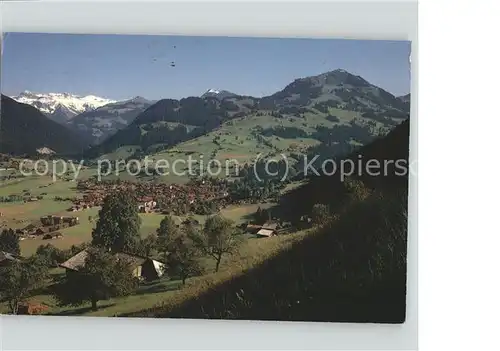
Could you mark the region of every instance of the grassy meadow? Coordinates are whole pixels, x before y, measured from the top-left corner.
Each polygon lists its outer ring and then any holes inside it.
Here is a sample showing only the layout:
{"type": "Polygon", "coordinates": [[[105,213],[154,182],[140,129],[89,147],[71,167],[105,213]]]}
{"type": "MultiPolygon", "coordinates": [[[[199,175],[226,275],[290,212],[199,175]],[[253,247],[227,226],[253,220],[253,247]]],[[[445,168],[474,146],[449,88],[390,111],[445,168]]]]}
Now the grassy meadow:
{"type": "MultiPolygon", "coordinates": [[[[100,208],[93,208],[75,212],[65,211],[73,204],[69,201],[55,201],[54,197],[68,198],[81,195],[76,191],[76,182],[59,180],[54,183],[51,176],[33,176],[19,179],[11,184],[5,184],[0,187],[0,196],[7,196],[13,194],[21,195],[27,189],[32,196],[42,195],[43,199],[31,202],[23,202],[1,203],[0,208],[1,217],[0,224],[3,228],[11,228],[16,229],[25,227],[32,222],[37,221],[43,215],[78,216],[80,224],[60,230],[64,238],[45,240],[40,238],[34,239],[25,239],[20,242],[22,256],[29,256],[36,252],[38,247],[49,243],[60,249],[68,249],[73,245],[77,245],[91,240],[91,233],[100,208]]],[[[250,204],[238,206],[229,206],[221,211],[222,216],[231,219],[237,224],[247,220],[247,216],[255,213],[258,207],[268,208],[274,205],[270,203],[250,204]]],[[[156,213],[140,213],[142,223],[140,232],[143,237],[155,232],[164,216],[156,213]]],[[[205,216],[193,215],[202,224],[205,220],[205,216]]],[[[177,216],[176,220],[180,223],[185,220],[188,216],[177,216]]]]}
{"type": "MultiPolygon", "coordinates": [[[[47,286],[28,299],[32,303],[44,304],[49,308],[44,314],[55,315],[113,316],[123,316],[152,308],[156,308],[167,303],[176,303],[192,298],[201,290],[207,289],[207,286],[213,286],[227,280],[231,277],[243,274],[248,270],[261,263],[268,258],[289,247],[294,242],[301,240],[306,236],[307,232],[301,232],[290,235],[263,239],[257,238],[251,235],[243,235],[242,242],[237,254],[225,257],[221,264],[219,272],[213,274],[214,261],[205,257],[201,261],[207,274],[199,277],[189,278],[184,288],[179,280],[162,279],[142,285],[130,296],[114,298],[106,301],[99,301],[99,311],[91,311],[90,304],[75,307],[69,306],[59,306],[50,292],[50,280],[47,286]]],[[[51,269],[51,277],[56,279],[65,271],[60,268],[51,269]]],[[[0,313],[6,313],[8,309],[6,303],[0,303],[0,313]]]]}

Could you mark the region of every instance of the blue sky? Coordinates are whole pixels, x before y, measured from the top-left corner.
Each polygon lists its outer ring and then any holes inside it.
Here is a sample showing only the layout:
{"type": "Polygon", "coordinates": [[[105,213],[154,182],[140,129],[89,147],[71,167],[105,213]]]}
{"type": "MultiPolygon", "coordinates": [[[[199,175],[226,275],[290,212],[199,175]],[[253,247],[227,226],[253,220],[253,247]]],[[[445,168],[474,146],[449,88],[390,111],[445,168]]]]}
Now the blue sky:
{"type": "Polygon", "coordinates": [[[409,42],[317,39],[285,39],[165,36],[86,35],[19,33],[10,33],[5,37],[2,62],[2,93],[14,96],[24,90],[43,93],[54,92],[65,92],[82,95],[90,94],[120,100],[140,95],[149,99],[176,98],[201,95],[209,88],[228,90],[239,94],[257,96],[269,95],[282,89],[295,79],[318,74],[340,68],[362,77],[396,95],[407,94],[410,90],[409,42]]]}

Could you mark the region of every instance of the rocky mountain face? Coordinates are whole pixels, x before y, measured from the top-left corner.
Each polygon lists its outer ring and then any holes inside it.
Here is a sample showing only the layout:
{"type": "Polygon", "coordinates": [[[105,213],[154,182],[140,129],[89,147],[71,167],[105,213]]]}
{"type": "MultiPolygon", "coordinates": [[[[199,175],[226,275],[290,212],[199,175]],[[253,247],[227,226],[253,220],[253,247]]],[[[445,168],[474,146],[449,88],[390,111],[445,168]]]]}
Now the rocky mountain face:
{"type": "Polygon", "coordinates": [[[114,100],[108,99],[91,95],[82,96],[66,93],[49,93],[45,94],[35,93],[29,91],[25,91],[17,96],[11,97],[18,102],[30,105],[36,108],[52,120],[62,124],[64,124],[79,114],[84,112],[93,110],[99,107],[107,104],[117,102],[114,100]]]}

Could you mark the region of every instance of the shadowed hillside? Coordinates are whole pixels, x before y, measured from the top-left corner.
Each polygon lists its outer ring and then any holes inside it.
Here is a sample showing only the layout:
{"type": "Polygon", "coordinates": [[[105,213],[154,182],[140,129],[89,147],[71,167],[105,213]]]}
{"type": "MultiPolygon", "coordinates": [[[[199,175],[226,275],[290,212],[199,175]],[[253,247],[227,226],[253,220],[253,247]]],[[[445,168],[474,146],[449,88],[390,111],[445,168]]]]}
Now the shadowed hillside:
{"type": "MultiPolygon", "coordinates": [[[[398,126],[386,136],[378,139],[358,150],[347,158],[353,161],[352,176],[359,174],[361,164],[361,176],[359,177],[367,187],[374,189],[384,189],[391,191],[395,188],[406,189],[408,185],[408,177],[399,175],[403,171],[392,161],[403,160],[399,165],[407,164],[409,152],[409,119],[398,126]],[[386,171],[380,169],[381,174],[386,173],[386,176],[372,176],[366,172],[366,164],[375,160],[383,166],[385,160],[387,164],[386,171]]],[[[348,194],[347,189],[341,179],[340,170],[331,176],[322,175],[310,177],[308,183],[283,196],[281,210],[291,220],[309,212],[314,204],[318,203],[327,204],[335,211],[342,206],[348,194]]],[[[337,158],[336,162],[339,169],[341,159],[337,158]]],[[[327,173],[332,170],[328,166],[327,173]]],[[[352,170],[346,166],[346,170],[352,170]]]]}
{"type": "Polygon", "coordinates": [[[96,109],[79,114],[67,122],[68,127],[83,135],[94,144],[96,144],[104,140],[108,137],[114,134],[119,130],[125,128],[141,113],[154,103],[139,96],[129,100],[107,104],[96,109]]]}
{"type": "Polygon", "coordinates": [[[70,154],[81,153],[87,146],[86,142],[76,133],[57,123],[51,120],[44,115],[36,108],[26,104],[19,103],[9,97],[1,95],[0,143],[0,152],[14,154],[32,154],[36,153],[36,149],[46,147],[60,154],[70,154]]]}
{"type": "MultiPolygon", "coordinates": [[[[330,199],[329,203],[337,205],[332,219],[324,226],[311,230],[303,239],[283,248],[261,264],[243,270],[243,274],[220,278],[219,284],[194,285],[184,293],[188,297],[177,302],[165,301],[164,305],[130,315],[135,316],[193,318],[315,321],[403,323],[406,315],[407,193],[407,174],[398,176],[393,172],[390,180],[381,176],[370,179],[354,180],[358,187],[354,191],[335,177],[320,177],[311,179],[309,184],[291,193],[282,205],[292,205],[289,201],[308,201],[316,203],[321,199],[330,199]],[[339,201],[332,190],[344,188],[345,196],[339,201]],[[310,191],[322,187],[322,194],[310,191]]],[[[364,147],[359,152],[368,157],[383,159],[408,155],[409,128],[407,120],[388,136],[364,147]]]]}
{"type": "Polygon", "coordinates": [[[179,100],[169,99],[163,99],[157,102],[138,115],[129,125],[90,150],[89,155],[95,157],[104,153],[111,152],[124,145],[138,145],[144,150],[153,145],[160,144],[171,146],[186,140],[202,135],[232,118],[238,113],[248,112],[250,108],[242,105],[248,98],[236,96],[237,97],[228,97],[222,100],[212,97],[201,98],[197,97],[190,97],[179,100]]]}

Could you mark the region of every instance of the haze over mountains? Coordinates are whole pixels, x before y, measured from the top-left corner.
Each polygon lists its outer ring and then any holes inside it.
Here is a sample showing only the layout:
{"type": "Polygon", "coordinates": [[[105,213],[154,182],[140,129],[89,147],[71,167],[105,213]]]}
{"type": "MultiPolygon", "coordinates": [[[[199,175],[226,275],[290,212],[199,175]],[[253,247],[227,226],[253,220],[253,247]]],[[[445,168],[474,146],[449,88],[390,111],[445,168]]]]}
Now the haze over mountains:
{"type": "MultiPolygon", "coordinates": [[[[275,94],[260,98],[239,95],[223,90],[210,89],[200,97],[188,97],[180,100],[162,99],[156,102],[140,97],[118,102],[92,96],[80,97],[68,94],[49,94],[42,96],[28,92],[17,96],[17,100],[37,107],[41,113],[37,114],[29,108],[30,114],[21,118],[35,118],[40,121],[46,116],[47,122],[41,122],[46,130],[57,130],[53,136],[57,137],[61,131],[70,131],[73,141],[66,148],[60,144],[54,151],[61,153],[73,152],[85,145],[93,144],[86,154],[90,157],[97,157],[125,146],[135,146],[148,153],[167,148],[182,142],[213,133],[220,128],[243,123],[265,126],[267,120],[273,120],[269,128],[281,127],[297,130],[313,139],[317,130],[327,127],[337,127],[348,132],[349,128],[366,128],[371,135],[377,135],[383,128],[387,131],[409,116],[409,94],[399,98],[359,77],[339,68],[316,76],[297,79],[275,94]],[[62,124],[62,129],[54,126],[49,118],[62,124]]],[[[1,142],[9,153],[27,152],[27,148],[1,142]]],[[[239,127],[240,131],[258,139],[255,126],[249,127],[239,127]]],[[[50,148],[46,139],[36,138],[33,146],[50,148]]],[[[15,128],[16,121],[22,121],[20,116],[9,116],[8,128],[15,128]]],[[[5,114],[19,113],[20,108],[11,108],[1,112],[5,114]]],[[[12,99],[1,97],[10,105],[14,105],[12,99]]],[[[21,134],[23,129],[16,128],[21,134]]]]}

